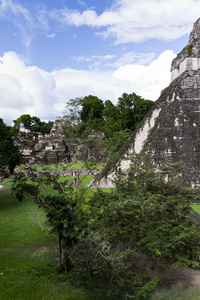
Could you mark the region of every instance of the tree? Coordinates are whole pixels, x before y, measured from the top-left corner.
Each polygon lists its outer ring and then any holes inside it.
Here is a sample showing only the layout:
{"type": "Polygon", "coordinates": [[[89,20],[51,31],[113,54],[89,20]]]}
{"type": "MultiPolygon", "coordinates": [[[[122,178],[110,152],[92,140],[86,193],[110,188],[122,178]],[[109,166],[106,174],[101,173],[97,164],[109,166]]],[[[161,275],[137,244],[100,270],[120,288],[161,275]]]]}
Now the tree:
{"type": "Polygon", "coordinates": [[[61,118],[63,129],[67,138],[71,138],[78,137],[78,131],[81,121],[80,112],[81,106],[80,102],[81,98],[77,98],[75,99],[70,99],[67,104],[64,111],[63,112],[63,118],[61,118]]]}
{"type": "Polygon", "coordinates": [[[13,172],[15,167],[19,162],[21,155],[17,146],[15,146],[13,142],[12,137],[10,130],[10,128],[4,123],[2,119],[0,119],[0,167],[7,167],[12,174],[13,172]]]}
{"type": "Polygon", "coordinates": [[[31,120],[31,129],[36,132],[40,132],[44,134],[47,133],[49,133],[52,127],[53,123],[52,121],[45,122],[40,120],[40,118],[33,116],[31,120]]]}
{"type": "Polygon", "coordinates": [[[151,107],[153,106],[154,102],[149,100],[146,100],[139,96],[134,93],[128,95],[127,93],[123,93],[122,97],[119,97],[118,100],[117,106],[120,112],[120,118],[119,122],[120,122],[121,129],[129,129],[132,131],[134,131],[138,125],[142,120],[151,107]]]}
{"type": "Polygon", "coordinates": [[[73,229],[71,225],[72,215],[70,207],[70,203],[63,195],[59,195],[57,196],[48,196],[43,199],[43,203],[42,203],[44,211],[45,211],[47,219],[51,228],[51,232],[57,234],[58,234],[59,241],[60,263],[63,268],[68,271],[70,271],[71,267],[71,263],[70,258],[68,253],[63,253],[62,248],[62,244],[63,240],[68,251],[69,247],[73,241],[72,235],[73,229]]]}
{"type": "Polygon", "coordinates": [[[49,133],[52,127],[53,123],[52,121],[45,122],[40,120],[41,119],[35,116],[32,117],[28,114],[23,114],[25,115],[21,115],[18,119],[14,120],[14,124],[13,131],[14,134],[17,134],[19,131],[20,122],[23,122],[30,127],[32,131],[36,132],[40,132],[44,134],[47,133],[49,133]]]}
{"type": "Polygon", "coordinates": [[[113,164],[117,163],[118,159],[119,161],[120,155],[119,150],[124,146],[130,135],[130,130],[125,129],[127,130],[123,130],[117,131],[112,133],[112,136],[104,138],[100,146],[101,147],[104,159],[106,161],[113,164]]]}
{"type": "Polygon", "coordinates": [[[104,149],[104,159],[107,160],[117,156],[120,148],[125,144],[132,131],[134,131],[151,107],[154,102],[149,100],[145,100],[141,97],[133,93],[129,95],[125,93],[118,100],[118,104],[114,105],[110,100],[106,100],[104,104],[102,100],[95,96],[90,95],[83,98],[70,99],[66,107],[62,121],[63,127],[67,137],[70,138],[81,138],[82,142],[85,138],[86,141],[93,128],[101,135],[102,139],[101,149],[104,149]]]}
{"type": "Polygon", "coordinates": [[[102,131],[102,127],[104,123],[103,112],[104,108],[104,104],[102,100],[95,96],[90,95],[80,99],[81,110],[80,113],[81,120],[82,122],[79,131],[80,134],[82,134],[86,131],[93,129],[97,130],[98,131],[102,131]]]}
{"type": "Polygon", "coordinates": [[[70,181],[67,177],[66,180],[60,180],[59,176],[55,171],[53,174],[46,169],[42,176],[38,176],[37,172],[34,168],[30,168],[29,173],[29,178],[27,178],[22,174],[13,176],[12,180],[11,191],[16,197],[18,201],[25,201],[33,213],[41,228],[43,229],[39,221],[27,200],[27,196],[31,196],[32,198],[39,208],[43,209],[46,215],[52,233],[57,234],[59,242],[60,260],[60,264],[64,269],[64,270],[69,272],[72,267],[72,263],[70,253],[73,244],[76,240],[75,229],[77,225],[74,221],[76,215],[80,209],[82,201],[84,203],[85,194],[89,187],[84,184],[85,177],[93,173],[93,163],[90,161],[82,166],[84,170],[86,164],[89,172],[80,179],[79,172],[74,162],[74,167],[76,174],[74,178],[74,182],[70,181]]]}
{"type": "Polygon", "coordinates": [[[147,292],[154,289],[159,279],[159,273],[169,265],[178,264],[189,266],[197,264],[194,259],[199,257],[199,250],[200,234],[190,206],[195,197],[194,191],[186,189],[172,182],[166,182],[164,176],[155,172],[155,168],[147,164],[145,159],[133,154],[131,168],[125,173],[120,171],[115,182],[116,189],[109,193],[99,189],[95,194],[82,208],[82,214],[79,218],[79,226],[82,230],[77,233],[77,242],[71,254],[75,259],[72,274],[78,281],[86,282],[90,287],[119,299],[142,299],[147,292]]]}
{"type": "Polygon", "coordinates": [[[105,122],[103,129],[104,132],[106,137],[108,138],[113,136],[114,134],[115,133],[120,131],[121,130],[120,121],[119,123],[120,116],[120,112],[117,106],[115,106],[110,100],[106,100],[108,101],[105,101],[105,107],[103,111],[105,122]]]}
{"type": "Polygon", "coordinates": [[[76,137],[81,137],[85,136],[93,129],[98,131],[102,131],[102,127],[104,123],[103,113],[104,105],[102,100],[95,96],[90,95],[83,98],[70,99],[69,100],[63,113],[64,114],[63,121],[65,122],[64,127],[68,137],[70,135],[70,131],[76,137]]]}

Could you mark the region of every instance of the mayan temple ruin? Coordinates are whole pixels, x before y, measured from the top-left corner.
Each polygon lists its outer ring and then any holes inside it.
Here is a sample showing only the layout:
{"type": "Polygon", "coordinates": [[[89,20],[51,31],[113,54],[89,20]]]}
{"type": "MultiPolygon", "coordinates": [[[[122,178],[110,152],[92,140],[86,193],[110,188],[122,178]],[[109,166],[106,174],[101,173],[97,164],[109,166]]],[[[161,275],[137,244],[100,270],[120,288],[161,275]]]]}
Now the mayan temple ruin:
{"type": "MultiPolygon", "coordinates": [[[[169,86],[161,92],[161,95],[140,125],[130,138],[128,142],[123,149],[123,153],[127,158],[132,152],[141,153],[147,153],[151,154],[151,159],[159,168],[176,163],[183,167],[182,180],[185,186],[192,187],[200,187],[200,19],[198,19],[194,25],[187,45],[177,56],[172,62],[171,69],[171,82],[169,86]]],[[[102,172],[101,179],[98,178],[98,185],[102,187],[108,186],[112,186],[112,181],[115,176],[116,166],[114,167],[108,167],[102,172]]],[[[130,160],[122,159],[118,164],[117,168],[123,170],[127,169],[130,164],[130,160]]]]}

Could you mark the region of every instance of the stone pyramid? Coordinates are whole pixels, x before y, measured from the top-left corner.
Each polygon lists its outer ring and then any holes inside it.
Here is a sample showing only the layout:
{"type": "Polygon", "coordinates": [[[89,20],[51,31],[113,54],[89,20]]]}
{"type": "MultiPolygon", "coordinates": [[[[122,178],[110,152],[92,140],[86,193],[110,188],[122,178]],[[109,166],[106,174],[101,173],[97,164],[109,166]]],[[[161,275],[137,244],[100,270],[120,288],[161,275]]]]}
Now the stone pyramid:
{"type": "MultiPolygon", "coordinates": [[[[183,184],[189,187],[200,186],[200,18],[195,23],[191,33],[188,45],[182,50],[172,62],[171,69],[171,82],[169,86],[161,92],[160,96],[137,129],[132,135],[127,143],[122,150],[122,154],[128,157],[130,153],[134,152],[139,153],[150,153],[152,162],[156,164],[158,168],[176,163],[183,167],[182,178],[183,184]]],[[[112,186],[112,181],[115,176],[116,168],[123,170],[127,169],[130,164],[130,160],[122,159],[117,166],[107,166],[103,171],[101,175],[97,180],[97,185],[104,187],[112,186]]]]}

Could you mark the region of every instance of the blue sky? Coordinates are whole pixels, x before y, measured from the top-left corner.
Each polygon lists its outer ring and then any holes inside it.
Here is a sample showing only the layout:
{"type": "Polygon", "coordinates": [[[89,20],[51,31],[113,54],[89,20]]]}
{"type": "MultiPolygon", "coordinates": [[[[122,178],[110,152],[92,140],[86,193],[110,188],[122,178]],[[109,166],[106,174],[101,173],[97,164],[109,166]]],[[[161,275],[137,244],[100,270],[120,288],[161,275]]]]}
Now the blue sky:
{"type": "Polygon", "coordinates": [[[61,116],[67,101],[72,98],[83,97],[91,94],[97,96],[103,100],[111,99],[115,104],[123,92],[130,93],[134,92],[147,99],[155,100],[160,96],[160,91],[170,83],[170,66],[172,60],[188,42],[189,37],[193,24],[200,16],[200,9],[199,0],[103,0],[99,1],[89,0],[36,0],[32,1],[0,0],[0,98],[1,112],[0,116],[8,124],[21,115],[27,113],[38,116],[43,120],[55,120],[57,116],[61,116]]]}

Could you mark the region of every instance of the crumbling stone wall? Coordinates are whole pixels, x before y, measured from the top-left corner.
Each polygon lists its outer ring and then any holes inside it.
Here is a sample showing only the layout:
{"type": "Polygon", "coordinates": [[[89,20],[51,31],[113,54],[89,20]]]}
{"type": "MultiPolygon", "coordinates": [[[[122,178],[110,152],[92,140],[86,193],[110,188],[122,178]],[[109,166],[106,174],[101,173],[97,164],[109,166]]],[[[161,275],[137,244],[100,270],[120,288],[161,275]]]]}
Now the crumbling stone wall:
{"type": "Polygon", "coordinates": [[[99,145],[102,139],[101,135],[94,131],[89,135],[85,142],[78,139],[67,139],[63,131],[62,125],[60,121],[56,121],[53,126],[49,134],[44,135],[39,132],[33,132],[28,128],[25,127],[24,122],[20,127],[20,131],[14,139],[15,143],[19,146],[20,150],[23,155],[23,159],[22,163],[35,164],[52,164],[67,163],[72,160],[81,160],[85,161],[93,157],[100,160],[102,155],[100,150],[99,145]]]}

